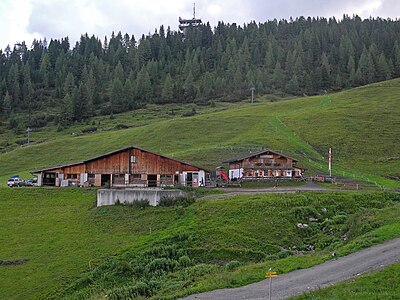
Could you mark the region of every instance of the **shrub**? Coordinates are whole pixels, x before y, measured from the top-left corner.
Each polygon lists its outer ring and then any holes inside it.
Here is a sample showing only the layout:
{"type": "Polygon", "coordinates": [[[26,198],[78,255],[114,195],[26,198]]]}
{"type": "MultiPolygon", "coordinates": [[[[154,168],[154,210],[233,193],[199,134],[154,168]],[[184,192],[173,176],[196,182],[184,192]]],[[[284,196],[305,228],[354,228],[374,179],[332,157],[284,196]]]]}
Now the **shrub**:
{"type": "Polygon", "coordinates": [[[153,260],[146,266],[145,271],[148,275],[161,275],[164,273],[168,273],[173,272],[178,268],[179,264],[176,260],[163,257],[161,258],[157,258],[153,260]]]}
{"type": "Polygon", "coordinates": [[[160,257],[177,259],[178,258],[184,254],[182,249],[179,249],[177,245],[173,244],[174,245],[166,245],[156,246],[144,253],[144,257],[145,256],[152,258],[154,257],[156,258],[160,258],[160,257]]]}
{"type": "Polygon", "coordinates": [[[158,287],[155,281],[152,281],[148,283],[144,282],[138,282],[134,285],[132,286],[128,286],[118,287],[108,291],[107,296],[108,299],[117,300],[121,300],[136,299],[139,297],[151,297],[154,293],[158,287]]]}
{"type": "Polygon", "coordinates": [[[124,261],[115,261],[112,266],[112,270],[118,274],[121,275],[128,275],[132,274],[133,270],[133,269],[129,263],[130,262],[124,261]]]}
{"type": "Polygon", "coordinates": [[[16,118],[12,117],[10,117],[8,127],[10,129],[14,129],[18,127],[18,122],[16,118]]]}
{"type": "Polygon", "coordinates": [[[137,200],[133,202],[128,204],[128,206],[137,207],[142,208],[150,206],[149,200],[147,199],[140,199],[142,200],[137,200]]]}
{"type": "Polygon", "coordinates": [[[27,143],[27,139],[18,139],[20,140],[16,140],[15,143],[18,145],[23,145],[27,143]]]}
{"type": "Polygon", "coordinates": [[[81,130],[83,131],[80,132],[84,133],[88,133],[95,132],[97,131],[97,127],[93,126],[92,127],[88,127],[81,130]]]}
{"type": "Polygon", "coordinates": [[[190,111],[186,112],[181,115],[184,117],[188,117],[195,116],[197,113],[195,108],[194,108],[190,111]]]}
{"type": "Polygon", "coordinates": [[[281,250],[281,251],[277,253],[277,257],[280,259],[288,257],[294,254],[292,253],[294,252],[287,250],[281,250]]]}
{"type": "Polygon", "coordinates": [[[191,196],[180,196],[180,197],[173,198],[175,197],[164,197],[160,199],[159,205],[162,206],[166,207],[178,205],[181,206],[186,207],[194,203],[195,202],[195,198],[191,196]]]}
{"type": "Polygon", "coordinates": [[[120,129],[125,129],[129,128],[129,126],[124,124],[117,124],[115,127],[115,129],[119,130],[120,129]]]}
{"type": "Polygon", "coordinates": [[[308,221],[310,217],[316,218],[318,219],[319,218],[319,214],[317,210],[313,207],[308,206],[305,206],[301,207],[296,207],[292,209],[292,212],[297,221],[308,221]]]}
{"type": "Polygon", "coordinates": [[[229,271],[232,271],[238,268],[241,264],[240,262],[236,260],[233,260],[231,261],[225,265],[225,269],[229,271]]]}
{"type": "Polygon", "coordinates": [[[40,128],[46,126],[48,122],[48,119],[46,115],[45,114],[41,114],[33,117],[31,121],[32,127],[35,127],[40,128]]]}
{"type": "Polygon", "coordinates": [[[182,256],[178,259],[179,266],[182,268],[188,267],[188,266],[192,265],[192,260],[186,255],[182,256]]]}

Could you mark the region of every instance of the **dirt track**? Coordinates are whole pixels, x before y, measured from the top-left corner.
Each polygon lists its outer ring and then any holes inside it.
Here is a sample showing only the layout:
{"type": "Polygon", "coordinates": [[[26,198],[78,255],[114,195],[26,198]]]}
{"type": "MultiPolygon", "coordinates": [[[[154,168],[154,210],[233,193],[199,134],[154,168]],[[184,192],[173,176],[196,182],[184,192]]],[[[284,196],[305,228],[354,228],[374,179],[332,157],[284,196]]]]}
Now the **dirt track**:
{"type": "MultiPolygon", "coordinates": [[[[298,270],[285,274],[279,276],[273,279],[272,288],[272,299],[282,299],[303,293],[310,290],[319,289],[359,275],[368,272],[380,269],[386,266],[400,261],[400,238],[396,238],[379,245],[364,249],[355,253],[317,265],[308,269],[298,270]]],[[[222,289],[200,294],[192,295],[183,299],[185,300],[204,299],[232,300],[239,299],[251,299],[255,300],[268,299],[268,279],[263,281],[238,288],[230,289],[222,289]]]]}
{"type": "Polygon", "coordinates": [[[307,191],[327,191],[342,192],[346,190],[335,190],[322,187],[312,182],[308,182],[307,184],[300,186],[289,186],[262,188],[255,188],[249,189],[251,188],[246,189],[242,188],[219,188],[225,192],[224,194],[215,194],[207,195],[199,199],[203,200],[215,198],[221,198],[235,196],[239,195],[254,194],[260,194],[283,193],[293,193],[307,191]]]}

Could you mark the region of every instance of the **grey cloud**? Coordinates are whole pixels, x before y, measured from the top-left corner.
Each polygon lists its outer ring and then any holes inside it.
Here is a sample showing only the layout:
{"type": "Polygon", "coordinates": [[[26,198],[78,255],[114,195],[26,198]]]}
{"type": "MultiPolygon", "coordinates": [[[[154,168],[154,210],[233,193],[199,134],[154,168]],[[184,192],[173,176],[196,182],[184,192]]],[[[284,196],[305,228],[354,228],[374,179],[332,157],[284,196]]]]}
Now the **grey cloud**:
{"type": "MultiPolygon", "coordinates": [[[[80,35],[86,33],[95,35],[102,39],[105,35],[110,36],[112,31],[133,34],[138,41],[143,34],[153,33],[155,29],[162,25],[166,27],[170,26],[172,30],[177,30],[179,16],[190,18],[192,14],[192,1],[176,1],[166,2],[156,1],[147,3],[138,1],[122,2],[106,0],[89,0],[85,1],[73,0],[60,0],[56,1],[36,0],[30,19],[28,30],[31,33],[36,32],[48,38],[60,38],[68,35],[72,41],[78,39],[80,35]],[[89,17],[93,10],[98,14],[94,20],[89,17]]],[[[205,0],[196,2],[197,14],[205,22],[209,21],[213,27],[219,22],[244,24],[251,21],[264,22],[268,20],[304,16],[323,16],[328,17],[333,16],[340,17],[345,13],[351,15],[357,12],[353,11],[366,3],[376,2],[378,0],[338,0],[334,1],[312,0],[297,0],[265,1],[261,0],[247,1],[233,0],[229,1],[215,0],[205,0]],[[219,15],[207,16],[207,8],[211,5],[219,5],[222,9],[219,15]]],[[[400,1],[394,0],[382,0],[383,4],[375,13],[385,18],[390,17],[394,18],[400,14],[400,1]]]]}

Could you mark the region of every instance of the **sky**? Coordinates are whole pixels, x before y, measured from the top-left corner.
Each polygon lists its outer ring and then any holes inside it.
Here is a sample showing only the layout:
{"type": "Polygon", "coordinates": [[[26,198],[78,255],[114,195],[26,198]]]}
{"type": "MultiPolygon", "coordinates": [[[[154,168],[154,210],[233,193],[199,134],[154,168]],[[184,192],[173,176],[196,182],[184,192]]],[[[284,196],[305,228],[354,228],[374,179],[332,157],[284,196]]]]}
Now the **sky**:
{"type": "MultiPolygon", "coordinates": [[[[137,41],[144,34],[151,34],[163,24],[166,29],[169,25],[172,30],[178,30],[178,18],[193,18],[193,1],[181,0],[165,1],[157,0],[31,0],[0,0],[0,49],[25,41],[29,49],[34,39],[59,39],[68,36],[72,47],[82,34],[94,35],[103,40],[105,36],[110,37],[112,32],[125,34],[134,35],[137,41]]],[[[272,0],[196,0],[196,17],[201,18],[203,22],[209,22],[213,28],[219,21],[241,25],[252,21],[263,22],[269,20],[303,16],[308,17],[330,17],[334,16],[339,19],[345,14],[350,15],[356,14],[363,18],[377,17],[396,19],[400,17],[400,0],[394,0],[272,0]]]]}

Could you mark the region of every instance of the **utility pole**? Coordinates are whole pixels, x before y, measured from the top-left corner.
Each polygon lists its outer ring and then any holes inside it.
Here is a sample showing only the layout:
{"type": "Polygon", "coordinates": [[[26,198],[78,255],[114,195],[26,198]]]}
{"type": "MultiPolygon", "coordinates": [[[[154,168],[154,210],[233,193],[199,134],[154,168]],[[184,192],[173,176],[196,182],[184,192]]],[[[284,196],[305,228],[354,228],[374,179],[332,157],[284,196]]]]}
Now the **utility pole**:
{"type": "Polygon", "coordinates": [[[27,143],[29,146],[30,142],[30,134],[31,130],[29,126],[26,130],[27,134],[27,143]]]}
{"type": "Polygon", "coordinates": [[[250,88],[250,89],[252,93],[251,103],[253,104],[254,100],[254,94],[255,88],[254,87],[250,88]]]}

